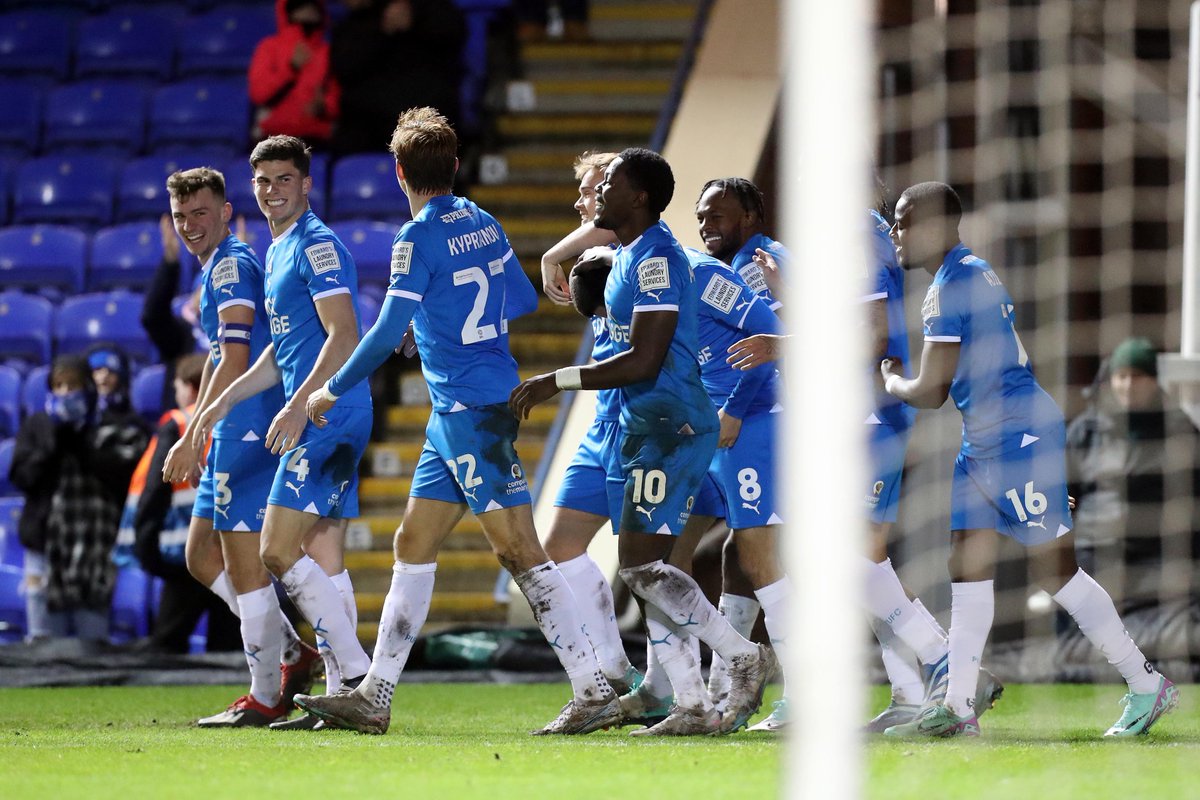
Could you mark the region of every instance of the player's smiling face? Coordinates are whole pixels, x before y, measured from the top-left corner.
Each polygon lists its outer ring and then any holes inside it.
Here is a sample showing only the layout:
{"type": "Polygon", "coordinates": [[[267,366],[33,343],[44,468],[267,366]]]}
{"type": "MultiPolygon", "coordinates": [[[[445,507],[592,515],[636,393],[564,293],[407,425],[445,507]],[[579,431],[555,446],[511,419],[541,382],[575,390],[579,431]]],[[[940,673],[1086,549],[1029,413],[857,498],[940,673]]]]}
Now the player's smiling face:
{"type": "Polygon", "coordinates": [[[311,177],[301,177],[299,170],[291,160],[279,161],[262,161],[254,169],[254,191],[260,209],[275,232],[285,229],[308,209],[307,195],[311,187],[311,177]]]}
{"type": "Polygon", "coordinates": [[[697,203],[696,212],[700,235],[708,254],[727,264],[750,237],[752,228],[750,215],[745,211],[733,193],[714,186],[703,193],[697,203]]]}
{"type": "Polygon", "coordinates": [[[618,157],[612,161],[606,170],[602,181],[596,188],[597,195],[594,222],[595,227],[608,230],[616,230],[629,220],[637,194],[628,180],[626,170],[622,169],[623,161],[618,157]]]}
{"type": "Polygon", "coordinates": [[[232,211],[230,204],[217,198],[209,187],[203,187],[189,196],[181,198],[171,197],[170,206],[174,226],[186,249],[204,263],[228,233],[228,225],[232,211]]]}
{"type": "Polygon", "coordinates": [[[925,269],[935,273],[949,248],[943,246],[942,235],[942,221],[937,215],[924,217],[906,195],[901,197],[896,207],[895,222],[890,231],[898,262],[905,269],[925,269]]]}
{"type": "Polygon", "coordinates": [[[603,171],[594,167],[589,169],[581,179],[578,188],[579,196],[574,206],[575,210],[580,214],[582,224],[593,220],[596,215],[597,198],[596,187],[602,181],[604,176],[603,171]]]}

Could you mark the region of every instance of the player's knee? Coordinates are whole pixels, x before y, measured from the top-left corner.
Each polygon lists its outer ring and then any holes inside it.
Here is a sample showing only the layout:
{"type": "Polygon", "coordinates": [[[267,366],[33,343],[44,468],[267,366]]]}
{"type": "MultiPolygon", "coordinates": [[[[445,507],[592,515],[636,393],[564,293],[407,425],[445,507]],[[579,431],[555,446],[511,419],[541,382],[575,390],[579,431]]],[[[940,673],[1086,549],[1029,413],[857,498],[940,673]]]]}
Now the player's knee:
{"type": "Polygon", "coordinates": [[[264,540],[260,550],[260,557],[265,569],[277,578],[282,579],[283,575],[294,565],[297,559],[297,555],[289,552],[282,545],[264,540]]]}

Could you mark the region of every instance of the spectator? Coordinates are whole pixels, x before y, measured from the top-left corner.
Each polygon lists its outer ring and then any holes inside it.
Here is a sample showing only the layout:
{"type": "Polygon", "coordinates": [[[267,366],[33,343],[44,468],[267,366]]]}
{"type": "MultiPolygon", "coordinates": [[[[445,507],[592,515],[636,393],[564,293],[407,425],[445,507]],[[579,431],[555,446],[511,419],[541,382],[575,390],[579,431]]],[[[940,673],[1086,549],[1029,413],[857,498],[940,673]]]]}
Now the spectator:
{"type": "Polygon", "coordinates": [[[255,139],[280,134],[296,136],[317,144],[329,142],[339,108],[339,89],[330,72],[329,46],[325,39],[328,21],[324,0],[275,0],[279,32],[259,43],[253,55],[249,70],[249,96],[257,107],[255,139]]]}
{"type": "MultiPolygon", "coordinates": [[[[514,7],[518,25],[517,31],[519,41],[527,43],[542,41],[546,38],[549,19],[550,0],[515,0],[514,7]]],[[[563,22],[562,39],[569,42],[582,42],[588,40],[588,16],[589,4],[588,0],[559,0],[556,4],[563,22]]]]}
{"type": "Polygon", "coordinates": [[[25,565],[29,638],[73,635],[83,639],[106,639],[115,570],[110,557],[129,480],[137,458],[146,445],[146,435],[123,397],[128,382],[121,380],[122,353],[111,347],[93,352],[93,364],[80,356],[59,356],[52,365],[45,411],[33,414],[22,423],[15,445],[10,481],[25,494],[26,502],[18,527],[21,542],[27,550],[25,565]],[[105,395],[99,394],[95,376],[105,382],[105,395]]]}
{"type": "Polygon", "coordinates": [[[208,352],[209,347],[198,320],[199,289],[194,290],[182,310],[183,316],[176,316],[172,307],[173,300],[180,291],[181,276],[180,245],[170,216],[165,214],[160,218],[160,233],[162,242],[163,258],[146,291],[140,322],[167,368],[165,375],[162,408],[170,407],[173,399],[174,367],[179,358],[198,349],[208,352]]]}
{"type": "Polygon", "coordinates": [[[333,73],[342,88],[341,115],[334,134],[334,150],[340,153],[379,152],[387,146],[400,113],[414,107],[434,106],[456,126],[460,118],[459,93],[463,75],[462,50],[466,37],[465,17],[456,4],[447,0],[360,0],[332,31],[331,62],[333,73]]]}
{"type": "Polygon", "coordinates": [[[152,634],[145,646],[154,651],[188,653],[190,636],[203,613],[209,612],[208,632],[209,650],[240,649],[239,624],[223,601],[192,577],[185,566],[185,548],[196,490],[188,481],[170,485],[162,481],[162,472],[167,453],[185,432],[192,417],[207,356],[198,352],[182,357],[176,364],[173,384],[176,407],[162,415],[157,431],[134,471],[125,505],[114,561],[120,567],[139,565],[146,572],[163,580],[162,592],[152,634]]]}
{"type": "MultiPolygon", "coordinates": [[[[1200,663],[1200,603],[1194,559],[1200,555],[1200,434],[1189,418],[1159,389],[1157,382],[1157,350],[1147,339],[1133,338],[1118,345],[1108,362],[1107,389],[1099,380],[1089,408],[1070,424],[1067,432],[1069,492],[1078,500],[1075,512],[1078,561],[1108,589],[1127,627],[1151,661],[1174,663],[1188,670],[1200,663]]],[[[1089,646],[1073,629],[1061,643],[1069,656],[1088,652],[1089,646]]]]}

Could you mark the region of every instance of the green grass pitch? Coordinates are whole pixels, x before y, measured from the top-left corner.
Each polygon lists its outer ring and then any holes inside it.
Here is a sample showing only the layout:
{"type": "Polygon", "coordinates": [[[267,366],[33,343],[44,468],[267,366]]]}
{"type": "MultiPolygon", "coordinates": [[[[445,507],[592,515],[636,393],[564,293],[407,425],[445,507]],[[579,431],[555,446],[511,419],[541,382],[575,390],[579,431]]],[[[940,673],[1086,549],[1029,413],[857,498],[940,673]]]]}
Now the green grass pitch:
{"type": "MultiPolygon", "coordinates": [[[[531,738],[526,731],[549,720],[568,694],[566,685],[401,685],[389,735],[377,738],[338,731],[277,733],[259,730],[203,731],[190,726],[190,721],[220,708],[239,691],[232,687],[0,689],[0,796],[7,798],[201,798],[302,796],[521,799],[565,797],[770,798],[779,796],[783,749],[770,737],[743,733],[724,738],[644,741],[614,730],[579,738],[531,738]]],[[[1132,741],[1103,741],[1099,735],[1118,715],[1121,686],[1013,686],[983,721],[984,739],[972,741],[870,741],[866,749],[863,796],[871,798],[939,800],[952,797],[1051,800],[1055,798],[1200,798],[1200,715],[1194,710],[1200,687],[1183,686],[1183,705],[1148,736],[1132,741]]],[[[885,689],[873,686],[870,700],[877,709],[886,701],[885,689]]]]}

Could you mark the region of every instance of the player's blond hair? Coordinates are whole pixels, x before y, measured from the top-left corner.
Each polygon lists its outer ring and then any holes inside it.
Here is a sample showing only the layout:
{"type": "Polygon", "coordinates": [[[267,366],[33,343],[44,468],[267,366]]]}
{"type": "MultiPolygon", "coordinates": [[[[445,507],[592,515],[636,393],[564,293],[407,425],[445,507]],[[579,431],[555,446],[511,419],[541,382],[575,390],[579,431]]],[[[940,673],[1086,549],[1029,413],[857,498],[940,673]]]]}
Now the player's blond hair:
{"type": "Polygon", "coordinates": [[[590,170],[598,170],[603,173],[612,161],[618,157],[618,153],[608,152],[599,152],[588,150],[576,157],[573,165],[575,180],[581,180],[590,170]]]}
{"type": "Polygon", "coordinates": [[[223,203],[226,197],[225,179],[222,173],[210,167],[198,167],[184,170],[178,170],[167,177],[166,188],[170,197],[177,200],[182,200],[190,197],[205,188],[209,189],[217,200],[223,203]]]}
{"type": "Polygon", "coordinates": [[[407,110],[400,115],[390,142],[390,150],[403,171],[405,180],[410,190],[423,194],[448,192],[452,187],[456,170],[458,141],[454,130],[447,118],[432,107],[420,107],[407,110]]]}

